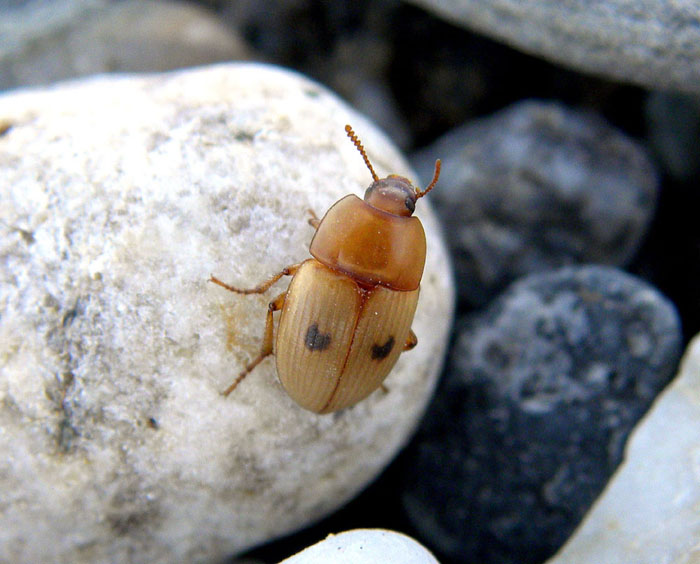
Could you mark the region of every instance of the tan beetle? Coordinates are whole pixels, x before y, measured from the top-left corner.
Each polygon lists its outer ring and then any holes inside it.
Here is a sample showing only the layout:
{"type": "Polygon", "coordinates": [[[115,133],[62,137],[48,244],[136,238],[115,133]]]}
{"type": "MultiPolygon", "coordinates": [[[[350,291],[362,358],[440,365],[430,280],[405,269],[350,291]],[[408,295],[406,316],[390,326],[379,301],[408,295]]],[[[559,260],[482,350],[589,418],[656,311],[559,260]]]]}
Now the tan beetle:
{"type": "Polygon", "coordinates": [[[273,312],[282,310],[275,343],[277,374],[285,390],[303,408],[319,413],[329,413],[355,404],[380,387],[402,352],[413,348],[418,343],[411,326],[417,303],[426,254],[426,240],[421,221],[412,216],[416,202],[436,185],[442,163],[437,159],[433,179],[424,191],[415,188],[408,179],[398,175],[378,178],[361,143],[348,124],[344,129],[361,154],[374,180],[365,193],[364,200],[350,194],[334,204],[320,221],[315,216],[308,222],[317,229],[310,246],[311,259],[288,267],[253,289],[241,289],[231,286],[212,276],[209,280],[232,292],[243,294],[263,293],[283,276],[293,276],[289,288],[269,303],[261,350],[222,394],[227,395],[264,359],[273,353],[273,312]]]}

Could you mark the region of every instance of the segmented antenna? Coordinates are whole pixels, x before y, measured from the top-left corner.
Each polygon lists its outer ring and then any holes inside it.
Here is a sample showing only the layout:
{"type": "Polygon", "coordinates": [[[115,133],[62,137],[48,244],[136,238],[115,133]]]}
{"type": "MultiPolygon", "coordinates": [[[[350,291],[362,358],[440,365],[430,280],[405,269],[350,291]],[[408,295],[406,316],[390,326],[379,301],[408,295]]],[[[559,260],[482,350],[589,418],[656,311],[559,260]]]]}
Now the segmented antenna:
{"type": "Polygon", "coordinates": [[[441,160],[437,158],[435,165],[434,177],[431,182],[423,191],[416,189],[416,199],[420,198],[427,194],[436,184],[438,180],[440,174],[441,168],[441,160]]]}
{"type": "Polygon", "coordinates": [[[363,158],[366,165],[370,171],[375,182],[379,180],[379,179],[372,166],[362,144],[358,138],[350,125],[346,125],[345,130],[348,136],[361,154],[363,158]]]}

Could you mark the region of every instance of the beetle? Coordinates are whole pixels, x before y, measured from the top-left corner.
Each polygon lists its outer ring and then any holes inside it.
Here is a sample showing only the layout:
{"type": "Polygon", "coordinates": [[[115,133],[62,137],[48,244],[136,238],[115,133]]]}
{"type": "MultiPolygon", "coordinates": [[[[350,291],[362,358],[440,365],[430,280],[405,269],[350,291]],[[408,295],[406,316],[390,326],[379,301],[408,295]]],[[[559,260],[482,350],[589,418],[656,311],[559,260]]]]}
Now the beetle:
{"type": "Polygon", "coordinates": [[[330,413],[355,404],[380,387],[401,353],[416,346],[417,339],[411,328],[417,303],[426,254],[426,240],[421,221],[412,215],[417,200],[433,189],[439,179],[441,160],[437,159],[432,181],[423,191],[415,187],[407,178],[393,174],[381,179],[377,176],[362,144],[351,127],[346,125],[346,133],[360,153],[373,178],[362,199],[351,194],[337,201],[320,221],[312,212],[309,222],[316,230],[309,249],[312,258],[290,266],[254,288],[243,289],[226,284],[212,275],[209,281],[237,294],[262,294],[284,276],[293,276],[287,289],[269,302],[261,350],[222,394],[228,396],[249,373],[269,355],[275,354],[278,377],[286,392],[303,408],[321,414],[330,413]],[[281,310],[275,342],[273,313],[281,310]]]}

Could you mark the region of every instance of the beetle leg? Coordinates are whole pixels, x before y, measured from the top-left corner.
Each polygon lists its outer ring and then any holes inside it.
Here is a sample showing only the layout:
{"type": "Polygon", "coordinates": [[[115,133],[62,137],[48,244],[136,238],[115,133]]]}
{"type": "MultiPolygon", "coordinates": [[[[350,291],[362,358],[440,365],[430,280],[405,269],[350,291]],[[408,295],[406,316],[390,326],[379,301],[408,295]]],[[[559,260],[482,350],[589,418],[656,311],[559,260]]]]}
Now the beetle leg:
{"type": "Polygon", "coordinates": [[[308,212],[311,216],[308,221],[309,224],[315,229],[317,229],[320,224],[320,220],[311,208],[310,210],[309,208],[308,212]]]}
{"type": "Polygon", "coordinates": [[[403,351],[407,351],[412,349],[417,345],[418,341],[417,337],[413,331],[414,330],[410,329],[409,332],[406,342],[404,346],[403,351]]]}
{"type": "MultiPolygon", "coordinates": [[[[416,336],[412,329],[410,329],[406,341],[404,345],[403,351],[407,351],[412,349],[416,346],[418,341],[416,336]]],[[[384,383],[380,384],[380,388],[384,394],[389,393],[389,389],[384,383]]]]}
{"type": "Polygon", "coordinates": [[[299,263],[292,265],[285,268],[280,272],[261,284],[251,289],[243,289],[231,286],[223,282],[211,274],[209,281],[214,283],[232,292],[242,294],[256,294],[265,292],[275,283],[284,276],[293,276],[301,265],[303,263],[299,263]]]}
{"type": "Polygon", "coordinates": [[[273,353],[273,336],[274,332],[273,319],[273,313],[280,310],[284,304],[287,292],[285,291],[272,300],[269,304],[267,313],[262,346],[260,352],[252,361],[248,363],[243,371],[239,374],[231,385],[221,393],[227,397],[237,386],[260,362],[273,353]]]}

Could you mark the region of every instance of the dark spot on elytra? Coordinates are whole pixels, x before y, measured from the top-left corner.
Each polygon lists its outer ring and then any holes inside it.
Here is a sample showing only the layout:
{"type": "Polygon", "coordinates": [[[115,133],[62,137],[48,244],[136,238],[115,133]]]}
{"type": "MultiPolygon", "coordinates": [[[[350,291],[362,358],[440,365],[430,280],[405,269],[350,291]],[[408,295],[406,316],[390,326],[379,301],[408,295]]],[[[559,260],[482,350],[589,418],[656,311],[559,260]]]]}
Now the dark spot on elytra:
{"type": "Polygon", "coordinates": [[[323,351],[329,347],[331,340],[331,335],[319,332],[318,325],[317,323],[313,323],[308,329],[304,341],[307,348],[313,351],[323,351]]]}
{"type": "Polygon", "coordinates": [[[395,343],[395,340],[393,336],[390,336],[386,342],[382,345],[377,344],[373,345],[372,349],[371,356],[373,360],[382,360],[387,357],[393,348],[395,343]]]}

